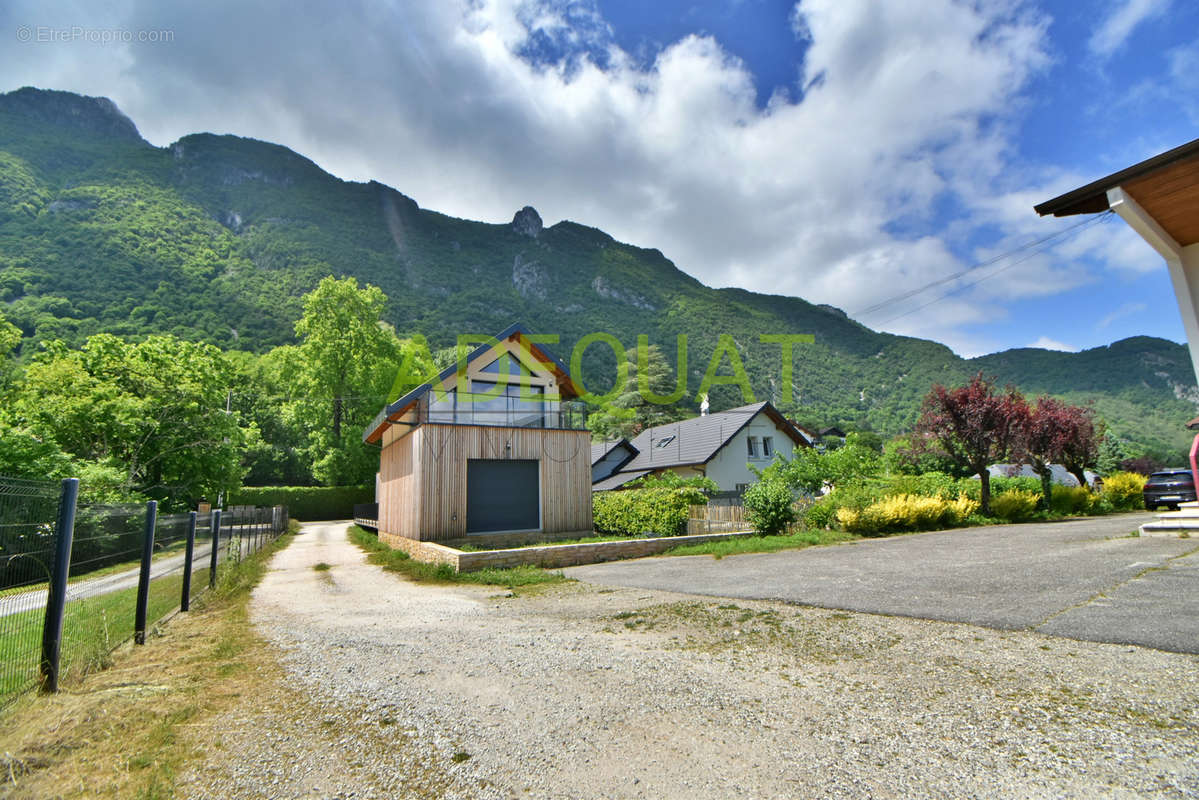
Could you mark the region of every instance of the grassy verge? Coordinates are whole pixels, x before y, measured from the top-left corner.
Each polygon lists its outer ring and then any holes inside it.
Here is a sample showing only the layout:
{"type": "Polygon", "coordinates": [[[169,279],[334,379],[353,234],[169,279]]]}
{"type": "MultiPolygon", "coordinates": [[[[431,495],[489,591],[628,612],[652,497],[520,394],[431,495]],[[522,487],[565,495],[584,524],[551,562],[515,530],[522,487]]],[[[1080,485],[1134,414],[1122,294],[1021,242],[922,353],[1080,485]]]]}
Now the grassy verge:
{"type": "Polygon", "coordinates": [[[773,552],[790,549],[798,549],[816,545],[830,544],[855,540],[861,538],[853,534],[834,530],[810,530],[785,535],[771,536],[753,536],[733,538],[719,541],[680,546],[669,551],[664,555],[710,555],[718,559],[727,556],[751,553],[773,552]]]}
{"type": "Polygon", "coordinates": [[[447,565],[437,565],[413,560],[406,552],[392,548],[379,540],[376,535],[355,525],[349,528],[349,540],[368,553],[368,562],[382,567],[386,570],[399,573],[419,582],[452,583],[466,583],[504,586],[512,588],[537,584],[558,583],[568,580],[559,572],[553,572],[534,566],[522,566],[504,569],[489,568],[472,572],[458,573],[447,565]]]}
{"type": "Polygon", "coordinates": [[[195,600],[190,613],[174,617],[170,624],[150,632],[145,647],[124,646],[109,656],[110,668],[96,673],[68,675],[58,695],[25,695],[0,713],[0,796],[11,798],[165,798],[174,796],[176,778],[197,747],[191,736],[194,727],[265,691],[272,664],[269,648],[253,633],[246,610],[249,591],[261,578],[271,555],[291,542],[287,534],[251,556],[225,570],[216,589],[195,600]]]}

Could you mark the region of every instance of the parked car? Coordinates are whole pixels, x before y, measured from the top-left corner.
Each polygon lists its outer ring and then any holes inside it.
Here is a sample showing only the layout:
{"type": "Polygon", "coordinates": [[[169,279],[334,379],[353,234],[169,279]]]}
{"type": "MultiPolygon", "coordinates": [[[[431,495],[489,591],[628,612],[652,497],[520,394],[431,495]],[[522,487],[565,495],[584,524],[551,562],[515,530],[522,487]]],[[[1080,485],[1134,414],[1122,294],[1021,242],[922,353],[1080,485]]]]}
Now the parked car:
{"type": "Polygon", "coordinates": [[[1176,510],[1180,503],[1197,500],[1196,489],[1191,470],[1179,468],[1166,470],[1152,473],[1147,480],[1143,489],[1144,506],[1151,510],[1163,505],[1176,510]]]}

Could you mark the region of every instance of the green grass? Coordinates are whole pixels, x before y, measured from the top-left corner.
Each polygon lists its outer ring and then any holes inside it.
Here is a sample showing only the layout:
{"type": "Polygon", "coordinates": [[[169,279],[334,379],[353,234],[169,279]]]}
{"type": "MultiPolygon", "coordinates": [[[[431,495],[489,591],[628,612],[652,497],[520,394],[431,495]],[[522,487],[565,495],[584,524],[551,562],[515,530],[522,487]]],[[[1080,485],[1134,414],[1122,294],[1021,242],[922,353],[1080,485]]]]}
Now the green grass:
{"type": "Polygon", "coordinates": [[[392,548],[379,540],[375,535],[355,525],[350,527],[349,536],[350,540],[368,553],[368,562],[404,575],[415,581],[435,583],[464,583],[505,586],[511,588],[540,584],[560,583],[567,580],[561,572],[553,572],[534,566],[521,566],[503,569],[489,568],[471,572],[459,573],[447,564],[438,565],[414,560],[406,552],[392,548]]]}
{"type": "Polygon", "coordinates": [[[325,562],[319,562],[313,566],[314,571],[321,572],[329,571],[331,569],[331,565],[325,562]]]}
{"type": "MultiPolygon", "coordinates": [[[[61,678],[75,678],[108,666],[110,653],[116,646],[133,637],[136,606],[136,586],[115,592],[69,601],[64,613],[60,674],[61,678]]],[[[0,706],[38,682],[45,609],[40,608],[0,617],[0,706]]],[[[179,607],[183,575],[177,572],[151,581],[147,606],[148,629],[179,607]]],[[[216,595],[223,596],[255,584],[265,570],[266,557],[255,556],[236,563],[220,565],[216,595]]],[[[193,571],[191,591],[193,602],[209,585],[209,569],[204,567],[193,571]]],[[[282,547],[292,537],[290,532],[259,551],[267,555],[282,547]]]]}
{"type": "Polygon", "coordinates": [[[773,552],[855,540],[860,537],[845,532],[832,530],[809,530],[786,535],[770,536],[751,536],[734,538],[691,545],[685,545],[672,549],[665,554],[669,556],[684,555],[710,555],[718,559],[727,556],[750,553],[773,552]]]}

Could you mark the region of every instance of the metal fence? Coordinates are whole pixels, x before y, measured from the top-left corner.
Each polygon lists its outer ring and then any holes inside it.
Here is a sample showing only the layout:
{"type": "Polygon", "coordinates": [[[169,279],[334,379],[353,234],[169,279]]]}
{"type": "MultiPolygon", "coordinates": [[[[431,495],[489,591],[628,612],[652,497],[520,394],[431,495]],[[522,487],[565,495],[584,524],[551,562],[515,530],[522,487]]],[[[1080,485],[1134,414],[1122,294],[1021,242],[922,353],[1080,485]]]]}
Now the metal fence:
{"type": "Polygon", "coordinates": [[[0,702],[37,685],[48,585],[54,560],[60,489],[58,482],[42,482],[0,478],[0,702]]]}
{"type": "Polygon", "coordinates": [[[222,565],[234,563],[256,552],[288,528],[287,508],[234,507],[223,511],[159,515],[154,501],[143,505],[76,504],[77,480],[56,484],[0,479],[0,706],[37,683],[53,692],[63,671],[103,666],[114,648],[129,639],[143,644],[148,627],[179,610],[188,611],[191,601],[215,584],[222,565]]]}

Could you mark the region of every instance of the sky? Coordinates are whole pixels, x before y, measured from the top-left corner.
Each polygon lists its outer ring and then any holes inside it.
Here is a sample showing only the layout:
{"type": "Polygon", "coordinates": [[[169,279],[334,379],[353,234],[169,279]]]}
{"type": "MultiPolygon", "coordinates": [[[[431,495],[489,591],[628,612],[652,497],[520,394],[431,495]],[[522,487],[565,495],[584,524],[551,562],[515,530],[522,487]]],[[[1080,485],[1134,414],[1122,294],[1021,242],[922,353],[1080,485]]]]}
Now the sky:
{"type": "Polygon", "coordinates": [[[1038,218],[1031,206],[1199,136],[1199,4],[1189,0],[836,0],[691,2],[620,0],[425,0],[319,3],[303,0],[187,4],[150,0],[10,0],[0,7],[0,91],[27,85],[109,97],[160,147],[192,132],[231,133],[285,144],[346,180],[381,180],[440,213],[504,223],[522,206],[534,205],[548,226],[566,219],[603,229],[621,241],[656,249],[711,287],[735,286],[835,305],[871,328],[941,341],[966,357],[1025,345],[1077,351],[1138,334],[1185,340],[1164,262],[1117,217],[1038,218]]]}

